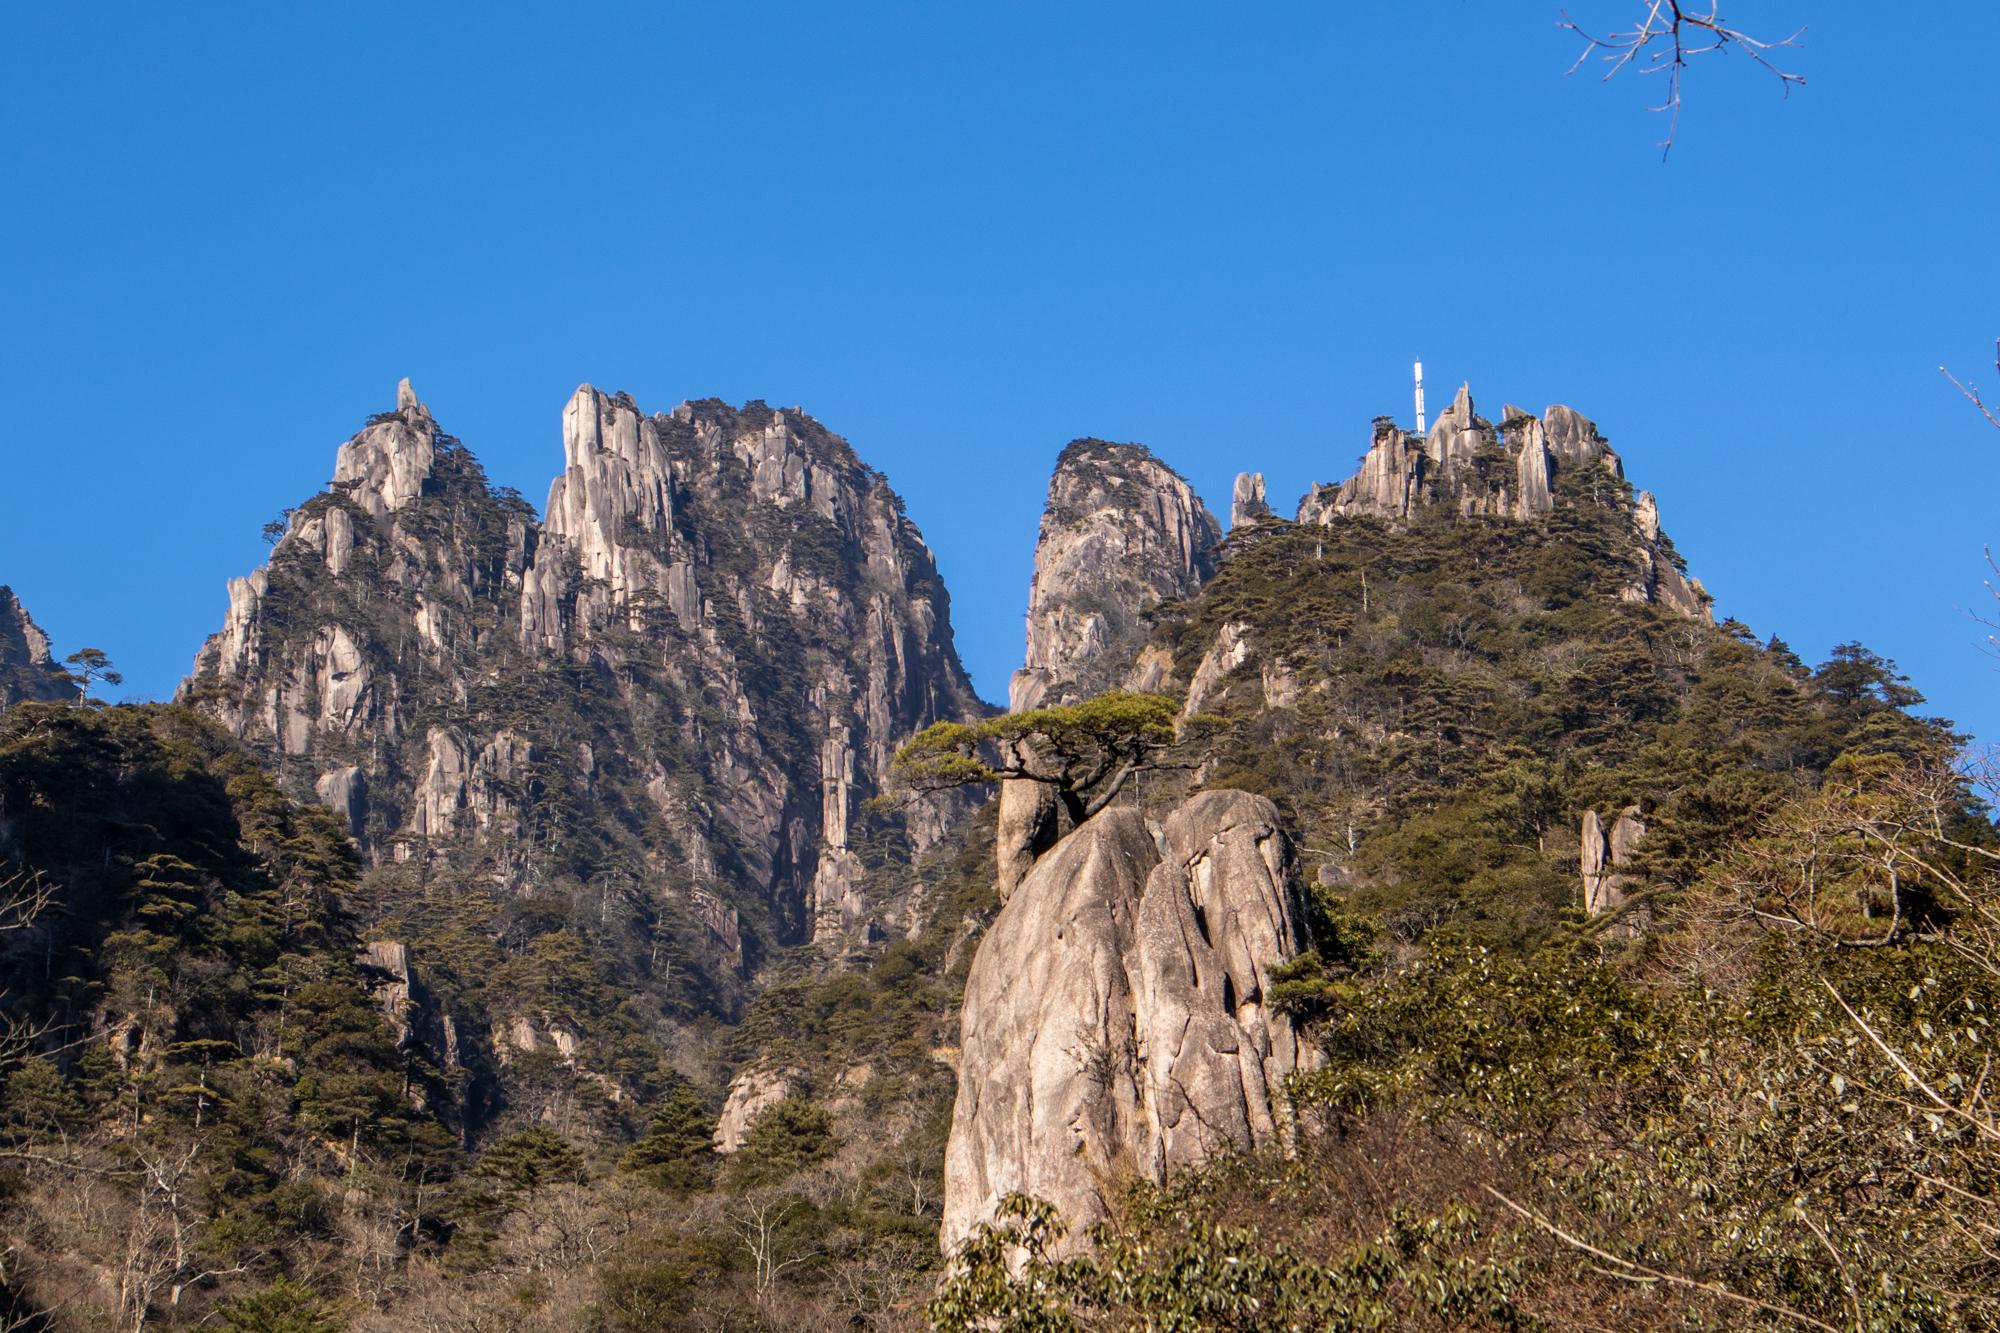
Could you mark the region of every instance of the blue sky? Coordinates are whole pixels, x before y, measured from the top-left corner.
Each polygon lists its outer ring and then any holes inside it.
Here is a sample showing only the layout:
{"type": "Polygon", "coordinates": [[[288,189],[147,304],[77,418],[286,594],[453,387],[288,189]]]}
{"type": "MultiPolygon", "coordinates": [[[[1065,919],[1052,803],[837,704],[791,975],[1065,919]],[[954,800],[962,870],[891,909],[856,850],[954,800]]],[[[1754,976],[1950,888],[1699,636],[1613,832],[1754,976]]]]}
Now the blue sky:
{"type": "MultiPolygon", "coordinates": [[[[1770,34],[1810,19],[1792,96],[1741,60],[1712,58],[1691,72],[1677,146],[1663,164],[1653,81],[1563,75],[1575,49],[1553,0],[1490,3],[1260,5],[9,6],[0,11],[0,570],[64,650],[99,644],[125,668],[133,697],[166,695],[225,610],[224,580],[261,562],[260,525],[324,484],[337,446],[408,377],[496,478],[539,500],[560,464],[559,409],[579,380],[630,392],[650,411],[696,396],[805,405],[891,478],[940,557],[963,655],[989,698],[1018,661],[1036,521],[1055,453],[1079,434],[1147,442],[1223,508],[1236,470],[1264,470],[1277,505],[1350,472],[1376,413],[1407,414],[1409,361],[1424,358],[1436,399],[1468,379],[1480,404],[1567,402],[1597,419],[1726,613],[1816,659],[1850,637],[1898,660],[1940,711],[2000,741],[1996,660],[1982,650],[1983,544],[2000,538],[2000,442],[1936,373],[1945,361],[1989,385],[2000,312],[1990,55],[2000,47],[2000,5],[1737,2],[1727,12],[1770,34]]],[[[1579,20],[1614,20],[1628,0],[1569,0],[1579,20]]]]}

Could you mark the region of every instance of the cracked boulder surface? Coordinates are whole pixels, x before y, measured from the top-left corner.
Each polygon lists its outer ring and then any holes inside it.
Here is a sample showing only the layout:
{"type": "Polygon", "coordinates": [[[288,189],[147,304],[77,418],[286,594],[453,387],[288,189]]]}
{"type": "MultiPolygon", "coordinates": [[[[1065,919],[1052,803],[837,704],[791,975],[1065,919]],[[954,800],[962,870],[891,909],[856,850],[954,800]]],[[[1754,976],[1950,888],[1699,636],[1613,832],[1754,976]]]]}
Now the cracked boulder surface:
{"type": "Polygon", "coordinates": [[[1105,811],[1078,828],[1041,859],[998,916],[973,959],[962,1012],[959,1084],[947,1152],[942,1244],[955,1247],[1010,1193],[1022,1192],[1055,1204],[1072,1223],[1072,1238],[1105,1213],[1104,1199],[1120,1178],[1135,1175],[1156,1182],[1212,1156],[1279,1140],[1285,1132],[1284,1076],[1310,1058],[1288,1020],[1266,1004],[1270,969],[1303,948],[1291,850],[1268,799],[1226,789],[1196,794],[1157,825],[1125,807],[1105,811]]]}

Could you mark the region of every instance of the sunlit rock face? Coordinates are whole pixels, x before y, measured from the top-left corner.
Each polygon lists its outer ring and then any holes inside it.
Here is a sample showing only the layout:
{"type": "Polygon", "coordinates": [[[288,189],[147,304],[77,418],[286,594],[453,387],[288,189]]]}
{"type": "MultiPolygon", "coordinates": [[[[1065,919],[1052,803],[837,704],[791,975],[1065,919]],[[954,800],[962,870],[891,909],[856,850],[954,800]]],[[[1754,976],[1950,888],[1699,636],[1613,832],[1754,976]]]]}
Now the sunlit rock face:
{"type": "Polygon", "coordinates": [[[1068,445],[1057,460],[1041,525],[1030,592],[1025,662],[1012,681],[1009,705],[1016,710],[1086,697],[1112,685],[1146,634],[1141,615],[1160,600],[1190,595],[1213,572],[1221,527],[1188,483],[1142,446],[1083,439],[1068,445]]]}
{"type": "Polygon", "coordinates": [[[1607,823],[1593,809],[1583,812],[1580,834],[1580,868],[1584,909],[1589,916],[1616,915],[1618,919],[1609,927],[1610,934],[1628,937],[1641,933],[1650,923],[1650,913],[1639,895],[1646,881],[1632,869],[1647,832],[1641,807],[1634,805],[1622,809],[1607,823]]]}
{"type": "Polygon", "coordinates": [[[76,698],[78,690],[64,669],[54,660],[49,641],[11,589],[0,584],[0,709],[24,700],[52,701],[76,698]]]}
{"type": "Polygon", "coordinates": [[[842,441],[801,410],[701,401],[649,416],[630,397],[581,386],[561,412],[562,470],[550,486],[544,518],[514,492],[492,485],[466,447],[443,430],[405,380],[395,403],[338,450],[331,485],[293,512],[267,566],[231,583],[223,627],[203,646],[182,696],[264,752],[300,793],[345,813],[371,862],[440,861],[528,887],[551,857],[610,875],[654,931],[673,931],[700,966],[739,972],[774,944],[862,937],[904,923],[899,904],[873,896],[855,841],[886,819],[918,849],[937,836],[954,805],[871,814],[897,746],[930,722],[985,714],[954,652],[948,601],[929,551],[893,490],[842,441]]]}
{"type": "Polygon", "coordinates": [[[943,1243],[949,1250],[1011,1193],[1022,1192],[1055,1204],[1078,1230],[1104,1213],[1104,1190],[1133,1175],[1156,1182],[1223,1152],[1281,1140],[1288,1126],[1281,1091],[1286,1074],[1311,1058],[1285,1016],[1270,1010],[1269,971],[1301,950],[1292,855],[1271,802],[1243,792],[1219,790],[1196,795],[1153,826],[1135,810],[1115,807],[1086,822],[1043,856],[1010,898],[979,946],[969,975],[962,1014],[958,1093],[947,1151],[943,1243]]]}
{"type": "Polygon", "coordinates": [[[1621,462],[1592,422],[1564,405],[1550,405],[1539,418],[1512,404],[1503,406],[1498,425],[1476,414],[1468,386],[1462,388],[1424,437],[1408,433],[1384,417],[1375,422],[1369,448],[1355,474],[1340,484],[1315,486],[1299,503],[1297,522],[1324,524],[1359,515],[1405,523],[1424,510],[1440,507],[1461,516],[1537,521],[1556,509],[1559,477],[1594,478],[1605,484],[1590,488],[1593,502],[1625,507],[1634,529],[1632,581],[1624,594],[1630,600],[1655,603],[1690,617],[1711,620],[1708,595],[1697,580],[1688,577],[1660,529],[1657,506],[1651,494],[1629,490],[1621,462]]]}
{"type": "MultiPolygon", "coordinates": [[[[1009,704],[1013,711],[1076,701],[1115,687],[1159,689],[1170,683],[1163,678],[1131,679],[1131,663],[1148,636],[1143,614],[1163,600],[1192,595],[1214,571],[1222,532],[1218,523],[1186,480],[1140,445],[1078,439],[1059,455],[1040,526],[1027,614],[1025,665],[1012,677],[1009,704]]],[[[1001,895],[1007,897],[1058,833],[1055,798],[1045,785],[1016,779],[1002,785],[995,866],[1001,895]]]]}

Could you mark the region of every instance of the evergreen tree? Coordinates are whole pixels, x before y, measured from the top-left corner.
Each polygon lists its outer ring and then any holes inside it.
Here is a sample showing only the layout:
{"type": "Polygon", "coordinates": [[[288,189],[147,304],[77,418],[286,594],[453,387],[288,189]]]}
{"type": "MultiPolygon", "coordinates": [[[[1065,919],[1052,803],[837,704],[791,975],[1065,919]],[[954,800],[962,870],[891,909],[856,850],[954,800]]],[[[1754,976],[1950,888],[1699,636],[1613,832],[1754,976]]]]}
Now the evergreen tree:
{"type": "Polygon", "coordinates": [[[711,1114],[691,1085],[678,1080],[650,1117],[647,1131],[622,1158],[621,1166],[656,1187],[672,1192],[689,1192],[706,1187],[714,1178],[716,1159],[712,1144],[711,1114]]]}

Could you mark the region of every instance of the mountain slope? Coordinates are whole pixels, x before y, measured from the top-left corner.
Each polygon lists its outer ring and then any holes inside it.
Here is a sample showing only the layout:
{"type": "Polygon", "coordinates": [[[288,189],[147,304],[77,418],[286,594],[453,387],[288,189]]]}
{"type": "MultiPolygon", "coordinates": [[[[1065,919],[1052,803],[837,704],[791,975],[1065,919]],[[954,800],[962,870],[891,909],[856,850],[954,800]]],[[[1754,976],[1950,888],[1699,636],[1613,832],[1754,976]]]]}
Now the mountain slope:
{"type": "MultiPolygon", "coordinates": [[[[1202,756],[1193,774],[1154,774],[1129,803],[1158,819],[1194,787],[1267,795],[1311,871],[1298,957],[1267,945],[1255,997],[1303,1026],[1319,1056],[1288,1083],[1296,1133],[1206,1150],[1171,1177],[1146,1169],[1152,1128],[1111,1053],[1107,1091],[1130,1125],[1078,1121],[1055,1155],[985,1148],[1012,1130],[1008,1105],[962,1104],[946,1156],[954,1226],[971,1237],[930,1308],[938,1327],[965,1331],[1012,1319],[1125,1327],[1208,1326],[1244,1309],[1274,1327],[1741,1328],[1747,1315],[1790,1326],[1979,1329],[2000,1317],[1986,1232],[1996,1204],[1988,1046],[2000,946],[2000,833],[1959,765],[1949,724],[1911,715],[1922,699],[1887,660],[1847,643],[1816,669],[1733,621],[1719,625],[1596,429],[1565,408],[1537,419],[1510,408],[1496,434],[1462,396],[1423,442],[1382,421],[1356,478],[1309,494],[1294,524],[1246,511],[1200,590],[1154,609],[1151,642],[1096,671],[1185,689],[1183,753],[1202,756]],[[1071,1151],[1135,1166],[1077,1181],[1055,1170],[1071,1151]],[[996,1202],[986,1180],[1031,1180],[1045,1200],[996,1202]]],[[[1014,1043],[995,1055],[968,1005],[962,1090],[1034,1051],[1035,1089],[1088,1090],[1097,1064],[1053,1057],[1079,1023],[1068,989],[1051,986],[1038,1023],[1010,1011],[1014,1043]]],[[[1057,902],[1045,868],[1070,896],[1112,892],[1118,873],[1068,863],[1116,840],[1094,820],[1050,849],[1008,901],[1003,920],[1057,902]]],[[[1057,919],[1037,942],[988,935],[973,977],[1009,976],[1085,934],[1057,919]]],[[[1233,1078],[1244,1042],[1179,1048],[1195,1083],[1233,1078]]]]}
{"type": "Polygon", "coordinates": [[[53,700],[73,698],[77,692],[76,686],[51,654],[48,640],[10,588],[0,584],[0,709],[22,700],[53,700]]]}
{"type": "Polygon", "coordinates": [[[838,438],[801,413],[700,402],[647,418],[628,399],[581,387],[563,413],[564,472],[552,483],[545,522],[518,496],[490,485],[472,454],[439,426],[405,383],[398,403],[340,449],[331,487],[292,512],[266,568],[232,583],[228,622],[203,648],[182,697],[266,755],[290,790],[344,812],[371,863],[363,906],[380,937],[400,941],[502,1084],[517,1085],[518,1056],[554,1049],[579,1084],[616,1098],[652,1086],[686,1025],[740,1015],[756,970],[778,950],[811,941],[826,955],[914,928],[922,890],[909,868],[958,807],[934,802],[877,814],[868,807],[899,739],[933,721],[983,713],[951,645],[948,601],[929,553],[894,493],[838,438]],[[555,979],[578,960],[595,979],[583,991],[555,979]],[[495,985],[510,958],[532,964],[519,986],[495,985]]]}

